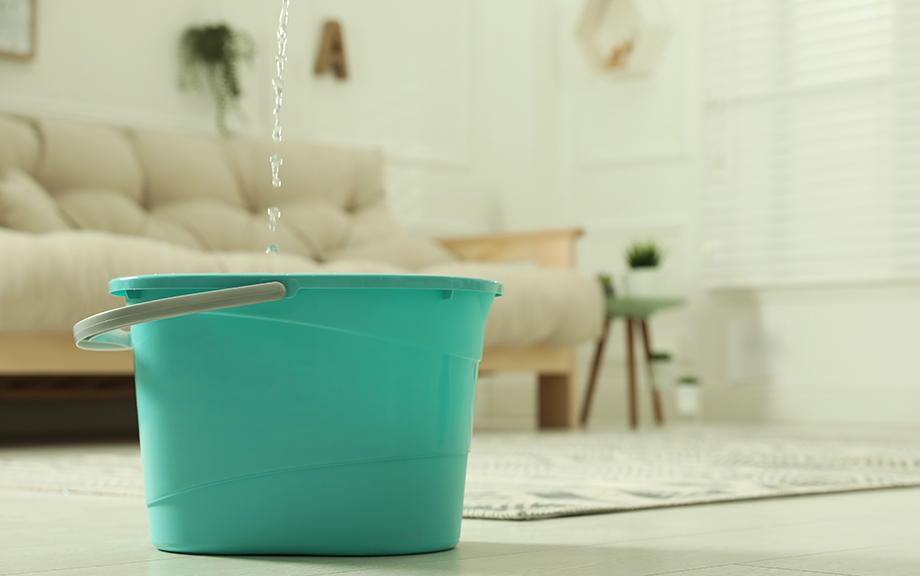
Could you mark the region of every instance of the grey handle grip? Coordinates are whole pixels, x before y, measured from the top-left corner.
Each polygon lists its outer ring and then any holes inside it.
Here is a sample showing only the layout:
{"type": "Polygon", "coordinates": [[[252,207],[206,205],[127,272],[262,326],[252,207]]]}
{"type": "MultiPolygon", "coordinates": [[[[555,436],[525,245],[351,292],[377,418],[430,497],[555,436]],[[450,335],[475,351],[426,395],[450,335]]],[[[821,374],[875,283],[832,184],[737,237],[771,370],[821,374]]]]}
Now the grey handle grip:
{"type": "Polygon", "coordinates": [[[100,313],[87,318],[74,325],[74,338],[77,346],[81,349],[103,351],[125,350],[132,348],[130,334],[122,328],[141,323],[198,313],[280,300],[284,298],[287,292],[283,282],[268,282],[259,284],[210,291],[161,299],[127,306],[100,313]]]}

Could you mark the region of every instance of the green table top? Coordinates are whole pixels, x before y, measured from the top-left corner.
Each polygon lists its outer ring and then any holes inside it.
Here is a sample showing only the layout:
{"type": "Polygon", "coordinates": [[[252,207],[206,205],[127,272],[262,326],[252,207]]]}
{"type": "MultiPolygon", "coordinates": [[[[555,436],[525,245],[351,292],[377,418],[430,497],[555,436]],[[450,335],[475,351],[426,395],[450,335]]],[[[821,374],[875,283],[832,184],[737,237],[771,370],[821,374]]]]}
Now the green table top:
{"type": "Polygon", "coordinates": [[[678,306],[684,304],[684,300],[680,298],[646,298],[624,297],[615,297],[607,299],[607,313],[608,317],[628,317],[645,319],[660,310],[678,306]]]}

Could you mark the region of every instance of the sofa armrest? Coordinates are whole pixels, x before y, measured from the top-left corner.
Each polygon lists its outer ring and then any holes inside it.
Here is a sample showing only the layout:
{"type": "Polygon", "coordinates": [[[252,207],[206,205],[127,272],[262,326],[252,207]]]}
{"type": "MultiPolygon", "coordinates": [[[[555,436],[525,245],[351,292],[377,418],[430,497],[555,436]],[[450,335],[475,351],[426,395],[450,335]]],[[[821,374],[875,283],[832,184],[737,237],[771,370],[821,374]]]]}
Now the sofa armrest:
{"type": "Polygon", "coordinates": [[[584,233],[580,228],[565,229],[533,232],[496,234],[460,238],[438,239],[442,244],[462,260],[491,261],[517,261],[522,260],[533,261],[540,267],[556,267],[573,268],[575,264],[575,241],[584,233]]]}

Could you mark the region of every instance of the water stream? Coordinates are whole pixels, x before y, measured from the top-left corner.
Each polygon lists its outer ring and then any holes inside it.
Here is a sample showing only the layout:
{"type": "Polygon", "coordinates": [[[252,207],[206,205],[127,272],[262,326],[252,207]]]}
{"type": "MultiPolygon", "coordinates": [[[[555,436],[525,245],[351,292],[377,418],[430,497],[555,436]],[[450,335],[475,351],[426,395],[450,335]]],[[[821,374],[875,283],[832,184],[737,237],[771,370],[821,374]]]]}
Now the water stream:
{"type": "MultiPolygon", "coordinates": [[[[275,103],[273,111],[274,125],[272,132],[272,140],[278,143],[282,142],[282,128],[280,116],[283,98],[284,78],[283,73],[286,60],[287,29],[290,0],[282,0],[282,5],[280,13],[277,34],[276,75],[271,81],[275,96],[275,103]]],[[[278,152],[269,157],[272,171],[272,185],[275,190],[281,187],[280,170],[283,161],[278,152]]],[[[269,220],[269,231],[274,234],[281,215],[280,208],[273,206],[267,209],[269,220]]],[[[267,254],[277,254],[280,250],[279,246],[274,241],[266,249],[267,254]]]]}

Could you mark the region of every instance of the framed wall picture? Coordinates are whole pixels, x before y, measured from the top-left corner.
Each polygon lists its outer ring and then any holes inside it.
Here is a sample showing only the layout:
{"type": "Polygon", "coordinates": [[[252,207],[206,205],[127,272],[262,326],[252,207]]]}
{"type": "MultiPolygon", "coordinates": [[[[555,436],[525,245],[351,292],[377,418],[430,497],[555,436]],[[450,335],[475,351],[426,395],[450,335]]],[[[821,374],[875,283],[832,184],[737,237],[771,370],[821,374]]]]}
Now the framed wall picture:
{"type": "Polygon", "coordinates": [[[0,0],[0,57],[27,60],[32,58],[35,53],[36,40],[37,0],[0,0]]]}

